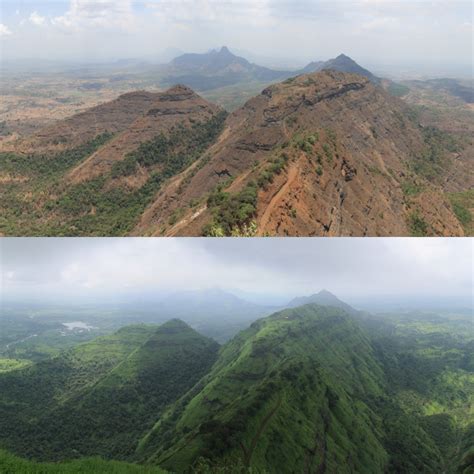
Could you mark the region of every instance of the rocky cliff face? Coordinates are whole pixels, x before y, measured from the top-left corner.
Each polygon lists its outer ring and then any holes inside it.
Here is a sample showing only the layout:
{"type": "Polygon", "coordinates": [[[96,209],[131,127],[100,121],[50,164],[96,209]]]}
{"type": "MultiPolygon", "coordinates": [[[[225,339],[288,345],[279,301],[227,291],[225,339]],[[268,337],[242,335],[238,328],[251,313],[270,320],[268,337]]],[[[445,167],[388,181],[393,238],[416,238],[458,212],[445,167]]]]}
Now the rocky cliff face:
{"type": "Polygon", "coordinates": [[[411,221],[421,215],[428,233],[447,235],[461,235],[462,230],[440,190],[428,183],[419,186],[422,191],[414,198],[407,198],[406,186],[418,178],[413,175],[411,164],[416,156],[423,154],[425,144],[421,130],[408,116],[407,108],[401,101],[390,96],[365,77],[332,71],[300,76],[269,87],[227,118],[225,129],[219,139],[208,151],[205,162],[187,171],[163,188],[154,202],[143,215],[134,233],[163,231],[163,225],[169,215],[177,209],[189,208],[189,203],[202,202],[193,208],[177,223],[165,231],[165,235],[200,235],[204,226],[213,221],[213,212],[202,198],[221,184],[231,195],[240,192],[250,181],[258,181],[276,159],[284,155],[287,161],[283,170],[272,175],[270,181],[259,187],[255,217],[259,235],[410,235],[411,221]],[[233,180],[229,185],[229,174],[233,180]]]}
{"type": "Polygon", "coordinates": [[[120,234],[182,236],[248,234],[267,235],[296,236],[463,235],[463,230],[442,188],[467,189],[454,152],[444,149],[442,144],[451,142],[438,130],[422,125],[404,102],[389,95],[365,76],[329,70],[291,78],[268,87],[230,115],[181,84],[161,93],[137,92],[127,94],[44,129],[17,145],[15,152],[27,154],[13,160],[5,155],[6,179],[15,183],[12,190],[20,201],[27,195],[42,212],[19,216],[11,211],[7,228],[27,233],[24,222],[45,227],[48,233],[99,235],[120,234]],[[37,160],[38,164],[30,166],[28,160],[37,160]]]}

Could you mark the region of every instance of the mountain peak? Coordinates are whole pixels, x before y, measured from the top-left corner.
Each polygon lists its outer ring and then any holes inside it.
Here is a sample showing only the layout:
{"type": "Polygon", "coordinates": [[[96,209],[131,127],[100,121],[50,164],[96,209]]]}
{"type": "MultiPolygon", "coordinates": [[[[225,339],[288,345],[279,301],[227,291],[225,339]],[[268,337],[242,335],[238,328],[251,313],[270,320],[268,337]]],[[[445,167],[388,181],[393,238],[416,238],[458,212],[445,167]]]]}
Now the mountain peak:
{"type": "Polygon", "coordinates": [[[219,52],[220,54],[224,54],[233,55],[230,51],[227,46],[222,46],[219,52]]]}
{"type": "Polygon", "coordinates": [[[178,318],[174,318],[169,320],[163,324],[159,326],[158,331],[158,332],[162,332],[164,331],[168,332],[173,331],[181,331],[189,329],[193,329],[190,326],[180,319],[178,318]]]}
{"type": "Polygon", "coordinates": [[[345,310],[347,313],[352,314],[356,313],[356,310],[346,303],[340,300],[337,296],[325,289],[319,290],[319,292],[306,297],[297,297],[290,301],[287,306],[288,308],[292,308],[309,304],[317,304],[323,306],[331,306],[339,308],[345,310]]]}
{"type": "Polygon", "coordinates": [[[336,57],[335,60],[348,60],[353,61],[352,58],[351,58],[343,53],[342,53],[336,57]]]}
{"type": "Polygon", "coordinates": [[[329,291],[325,289],[323,289],[318,292],[318,295],[328,295],[336,297],[335,296],[335,295],[329,291]]]}

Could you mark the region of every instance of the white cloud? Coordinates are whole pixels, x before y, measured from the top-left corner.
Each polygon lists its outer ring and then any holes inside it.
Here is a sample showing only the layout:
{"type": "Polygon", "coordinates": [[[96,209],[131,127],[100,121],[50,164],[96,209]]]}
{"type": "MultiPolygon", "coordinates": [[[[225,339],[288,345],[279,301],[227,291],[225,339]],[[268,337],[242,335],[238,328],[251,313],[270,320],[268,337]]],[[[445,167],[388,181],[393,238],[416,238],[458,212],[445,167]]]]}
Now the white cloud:
{"type": "Polygon", "coordinates": [[[67,30],[73,30],[77,31],[92,28],[115,28],[127,30],[132,28],[134,24],[134,20],[131,0],[71,0],[68,11],[63,15],[52,18],[52,24],[67,30]]]}
{"type": "Polygon", "coordinates": [[[4,36],[8,36],[12,34],[12,31],[5,25],[1,23],[0,24],[0,37],[4,36]]]}
{"type": "Polygon", "coordinates": [[[37,26],[41,26],[45,24],[46,20],[46,18],[45,17],[40,15],[35,11],[29,16],[29,21],[35,25],[37,26]]]}
{"type": "Polygon", "coordinates": [[[88,296],[109,294],[124,298],[123,288],[138,292],[168,291],[210,288],[218,286],[242,291],[294,296],[310,293],[325,287],[343,297],[374,297],[381,295],[421,297],[436,300],[441,298],[466,300],[472,292],[472,277],[473,247],[468,239],[369,239],[365,238],[329,239],[133,239],[46,239],[36,238],[33,246],[30,239],[3,239],[0,243],[0,282],[6,298],[28,298],[32,292],[56,297],[63,295],[80,298],[88,296]]]}

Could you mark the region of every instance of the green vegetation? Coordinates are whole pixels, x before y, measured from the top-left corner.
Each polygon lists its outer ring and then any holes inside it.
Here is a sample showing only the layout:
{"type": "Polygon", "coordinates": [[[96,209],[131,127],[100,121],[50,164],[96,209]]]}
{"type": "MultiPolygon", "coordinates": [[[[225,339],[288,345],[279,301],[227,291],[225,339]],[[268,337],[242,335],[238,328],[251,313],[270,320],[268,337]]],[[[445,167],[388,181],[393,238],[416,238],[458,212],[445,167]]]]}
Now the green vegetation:
{"type": "Polygon", "coordinates": [[[463,192],[453,193],[448,194],[449,198],[455,214],[462,225],[465,231],[466,235],[472,236],[474,233],[474,222],[472,214],[472,209],[474,209],[474,190],[471,189],[463,192]]]}
{"type": "Polygon", "coordinates": [[[68,462],[56,463],[41,463],[25,460],[4,451],[0,451],[0,472],[7,474],[86,474],[94,473],[113,474],[164,474],[167,472],[156,466],[145,466],[115,461],[106,461],[99,458],[85,458],[68,462]]]}
{"type": "Polygon", "coordinates": [[[267,184],[272,183],[274,178],[275,174],[279,175],[285,168],[288,162],[289,158],[288,154],[286,152],[282,152],[278,157],[274,158],[266,168],[262,171],[260,173],[257,179],[257,184],[259,188],[266,188],[267,184]]]}
{"type": "Polygon", "coordinates": [[[405,196],[409,197],[410,196],[415,196],[422,192],[423,190],[423,186],[413,180],[405,180],[405,181],[401,183],[402,190],[405,196]]]}
{"type": "Polygon", "coordinates": [[[429,126],[421,128],[425,144],[425,150],[414,158],[413,167],[413,171],[420,176],[436,183],[446,170],[448,165],[448,161],[446,157],[447,153],[459,152],[460,146],[453,137],[453,136],[434,127],[429,126]]]}
{"type": "Polygon", "coordinates": [[[388,89],[387,89],[389,93],[390,94],[397,97],[402,97],[409,93],[411,89],[407,86],[403,84],[396,83],[392,81],[389,82],[388,89]]]}
{"type": "Polygon", "coordinates": [[[2,378],[2,394],[0,400],[0,410],[8,415],[0,422],[5,433],[11,433],[6,441],[8,447],[22,455],[42,460],[54,460],[93,455],[118,459],[130,458],[136,443],[144,431],[151,428],[163,409],[182,395],[208,371],[216,357],[218,344],[198,334],[179,320],[173,320],[157,328],[146,326],[135,326],[125,327],[113,335],[79,346],[68,353],[32,367],[28,370],[5,374],[2,378]],[[24,403],[29,403],[28,411],[23,409],[24,421],[17,425],[8,417],[12,403],[18,407],[24,403]],[[41,442],[35,440],[41,431],[41,442]]]}
{"type": "Polygon", "coordinates": [[[84,144],[72,149],[62,151],[52,156],[42,155],[17,155],[9,153],[0,153],[0,171],[4,173],[9,173],[14,176],[27,177],[34,177],[42,181],[49,180],[60,175],[67,170],[71,168],[93,153],[113,137],[113,134],[106,132],[84,144]]]}
{"type": "Polygon", "coordinates": [[[0,472],[160,472],[158,467],[174,472],[220,473],[283,472],[384,472],[388,474],[417,472],[454,474],[471,472],[474,464],[474,368],[472,324],[469,316],[453,314],[442,316],[418,312],[375,315],[357,312],[328,293],[325,300],[340,307],[310,304],[280,311],[255,322],[221,347],[176,319],[159,326],[132,325],[37,363],[7,360],[0,374],[0,445],[15,455],[0,451],[0,472]],[[36,461],[62,461],[56,464],[41,464],[36,461]],[[147,463],[130,465],[115,461],[147,463]],[[33,458],[36,462],[21,459],[14,456],[33,458]]]}
{"type": "Polygon", "coordinates": [[[210,195],[207,201],[207,206],[212,210],[213,216],[213,222],[203,229],[203,235],[210,236],[231,235],[231,233],[250,223],[256,212],[258,187],[254,182],[249,182],[241,191],[234,195],[223,191],[220,186],[210,195]]]}
{"type": "Polygon", "coordinates": [[[4,358],[0,358],[0,374],[7,372],[9,372],[23,368],[27,367],[31,363],[27,360],[11,359],[4,358]]]}
{"type": "Polygon", "coordinates": [[[413,237],[420,237],[427,236],[429,228],[427,223],[420,214],[416,210],[409,215],[408,220],[408,224],[410,232],[413,237]]]}
{"type": "Polygon", "coordinates": [[[333,162],[333,153],[330,147],[327,143],[324,143],[323,146],[323,150],[326,156],[328,162],[331,163],[333,162]]]}
{"type": "Polygon", "coordinates": [[[227,113],[223,111],[217,114],[205,123],[195,123],[189,128],[179,125],[173,129],[168,137],[162,133],[148,142],[141,144],[137,150],[127,155],[125,159],[114,164],[111,173],[113,177],[127,176],[134,173],[139,165],[143,167],[162,166],[163,168],[160,174],[165,178],[173,176],[195,161],[220,132],[227,113]]]}
{"type": "Polygon", "coordinates": [[[28,187],[22,182],[8,183],[0,193],[0,197],[6,197],[1,209],[5,211],[0,218],[0,230],[6,234],[25,235],[102,235],[115,236],[127,234],[133,228],[141,214],[166,179],[175,175],[200,158],[203,152],[221,132],[227,112],[221,112],[206,122],[195,123],[189,128],[177,125],[168,136],[160,135],[142,145],[122,161],[114,164],[110,173],[75,185],[59,184],[59,179],[68,170],[91,154],[110,138],[111,134],[104,134],[78,149],[66,151],[55,157],[41,157],[33,167],[28,158],[5,155],[0,156],[0,171],[29,178],[28,187]],[[134,190],[126,190],[116,180],[134,173],[138,165],[149,169],[149,177],[145,184],[134,190]],[[37,198],[26,198],[26,189],[33,190],[37,198]],[[25,174],[28,168],[30,175],[25,174]]]}
{"type": "Polygon", "coordinates": [[[382,374],[371,356],[368,342],[346,315],[336,309],[308,305],[294,310],[286,310],[254,323],[225,346],[211,373],[180,402],[175,405],[140,444],[139,451],[144,458],[149,458],[168,469],[180,471],[203,456],[214,463],[242,464],[258,472],[273,472],[302,471],[307,464],[313,471],[324,464],[330,472],[344,472],[345,459],[350,454],[353,469],[380,472],[388,459],[380,442],[374,434],[376,421],[374,415],[363,401],[364,393],[381,394],[381,388],[378,381],[382,374]],[[353,362],[348,365],[344,362],[348,354],[352,354],[353,362]],[[358,443],[363,443],[365,449],[359,449],[358,443]],[[308,448],[312,450],[312,454],[306,455],[308,448]]]}

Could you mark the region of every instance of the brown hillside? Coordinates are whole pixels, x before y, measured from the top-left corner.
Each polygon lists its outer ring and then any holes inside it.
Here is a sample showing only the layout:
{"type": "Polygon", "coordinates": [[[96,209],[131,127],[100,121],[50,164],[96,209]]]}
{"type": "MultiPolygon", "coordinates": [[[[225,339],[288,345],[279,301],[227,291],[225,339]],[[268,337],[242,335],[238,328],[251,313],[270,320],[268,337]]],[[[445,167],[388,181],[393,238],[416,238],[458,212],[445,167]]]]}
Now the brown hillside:
{"type": "MultiPolygon", "coordinates": [[[[147,110],[134,120],[129,126],[96,152],[70,172],[68,177],[74,184],[109,172],[115,162],[122,160],[129,153],[137,149],[140,144],[151,140],[161,133],[167,133],[170,129],[178,124],[189,126],[197,121],[206,121],[221,109],[217,106],[206,101],[185,86],[178,85],[162,93],[153,94],[147,105],[147,110]]],[[[128,178],[127,183],[132,186],[142,184],[146,174],[142,179],[138,176],[128,178]]]]}
{"type": "Polygon", "coordinates": [[[421,155],[426,147],[420,127],[409,118],[404,104],[361,76],[330,71],[296,77],[269,87],[227,118],[225,130],[203,159],[165,185],[145,212],[133,233],[163,235],[202,235],[203,227],[213,221],[213,214],[206,204],[207,196],[220,184],[225,183],[225,191],[235,195],[252,180],[257,181],[275,159],[284,154],[288,160],[283,170],[272,175],[271,181],[259,186],[255,218],[259,235],[407,235],[421,228],[422,233],[438,235],[462,235],[463,231],[441,189],[414,175],[411,166],[416,156],[421,155]],[[169,216],[181,215],[179,221],[169,226],[169,216]],[[229,173],[234,181],[229,185],[229,173]]]}
{"type": "Polygon", "coordinates": [[[143,91],[137,91],[124,94],[112,101],[99,105],[68,118],[57,122],[40,130],[27,139],[15,145],[16,151],[29,152],[47,151],[54,152],[66,148],[72,148],[84,143],[105,132],[117,133],[126,129],[139,117],[148,111],[160,94],[143,91]]]}

